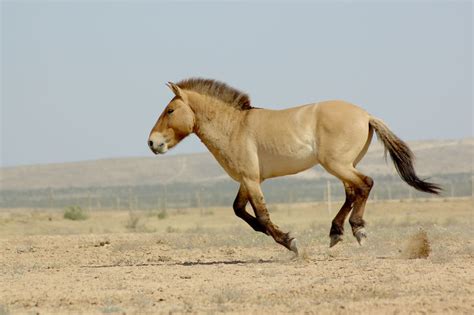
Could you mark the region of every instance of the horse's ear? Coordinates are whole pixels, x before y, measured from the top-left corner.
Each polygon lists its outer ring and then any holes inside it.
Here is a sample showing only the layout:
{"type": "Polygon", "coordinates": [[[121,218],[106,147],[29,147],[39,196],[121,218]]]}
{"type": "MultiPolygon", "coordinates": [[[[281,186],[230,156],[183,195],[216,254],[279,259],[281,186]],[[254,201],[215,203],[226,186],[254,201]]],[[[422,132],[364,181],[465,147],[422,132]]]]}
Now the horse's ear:
{"type": "Polygon", "coordinates": [[[183,98],[184,94],[179,86],[172,82],[169,82],[166,84],[176,96],[183,98]]]}

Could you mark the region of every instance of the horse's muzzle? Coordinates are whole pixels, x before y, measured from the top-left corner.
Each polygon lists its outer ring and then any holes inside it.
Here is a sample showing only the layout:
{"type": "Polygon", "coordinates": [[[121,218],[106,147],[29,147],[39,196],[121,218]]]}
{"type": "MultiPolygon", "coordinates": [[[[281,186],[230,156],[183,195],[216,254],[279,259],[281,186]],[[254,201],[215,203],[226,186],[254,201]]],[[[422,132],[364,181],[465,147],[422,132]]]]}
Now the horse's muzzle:
{"type": "Polygon", "coordinates": [[[157,133],[156,134],[152,134],[148,140],[148,145],[151,150],[154,154],[163,154],[167,152],[168,150],[168,146],[166,140],[161,134],[157,133]]]}
{"type": "Polygon", "coordinates": [[[168,150],[168,148],[166,142],[161,142],[157,144],[155,143],[151,140],[149,140],[148,143],[148,145],[151,151],[155,154],[163,154],[167,152],[168,150]]]}

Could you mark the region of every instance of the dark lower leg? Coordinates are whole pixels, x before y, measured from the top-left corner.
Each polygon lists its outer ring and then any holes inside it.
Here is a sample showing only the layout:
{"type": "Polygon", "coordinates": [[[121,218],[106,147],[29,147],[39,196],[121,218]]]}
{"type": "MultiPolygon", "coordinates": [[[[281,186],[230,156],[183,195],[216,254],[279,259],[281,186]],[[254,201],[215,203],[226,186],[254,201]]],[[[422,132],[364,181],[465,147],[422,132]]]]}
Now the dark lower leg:
{"type": "Polygon", "coordinates": [[[332,222],[330,233],[330,237],[337,235],[341,235],[342,236],[344,232],[344,223],[347,216],[351,210],[354,198],[354,190],[350,187],[348,185],[344,184],[345,187],[346,197],[344,204],[335,217],[332,222]]]}
{"type": "Polygon", "coordinates": [[[236,215],[240,218],[242,219],[248,224],[256,231],[261,232],[268,235],[268,234],[265,227],[254,217],[248,213],[247,212],[244,207],[244,209],[239,209],[239,211],[235,211],[236,215]]]}
{"type": "Polygon", "coordinates": [[[265,226],[267,234],[273,237],[276,242],[284,246],[288,249],[294,251],[294,248],[292,248],[292,242],[293,238],[287,233],[281,231],[279,227],[271,222],[266,207],[258,209],[257,219],[262,226],[265,226]]]}
{"type": "Polygon", "coordinates": [[[365,227],[365,222],[363,219],[362,215],[364,211],[367,198],[362,196],[357,198],[356,202],[354,204],[354,209],[349,219],[354,237],[356,238],[361,246],[367,237],[365,227]]]}
{"type": "Polygon", "coordinates": [[[334,246],[338,243],[343,240],[342,236],[344,232],[344,226],[345,220],[350,211],[351,211],[354,198],[354,190],[346,184],[344,184],[346,193],[346,199],[342,207],[338,213],[335,217],[332,222],[330,233],[330,247],[334,246]]]}
{"type": "Polygon", "coordinates": [[[235,213],[238,217],[242,219],[248,224],[256,231],[261,232],[268,235],[265,227],[254,217],[247,212],[245,208],[248,202],[248,198],[245,191],[241,186],[233,204],[233,208],[235,213]]]}
{"type": "Polygon", "coordinates": [[[255,213],[256,220],[260,223],[259,224],[265,228],[266,233],[272,236],[276,242],[284,246],[288,249],[297,253],[296,243],[292,237],[288,233],[284,233],[280,228],[271,221],[263,196],[259,183],[249,182],[246,188],[248,192],[248,197],[251,204],[255,213]]]}
{"type": "Polygon", "coordinates": [[[357,195],[356,199],[354,203],[354,208],[351,214],[349,221],[352,228],[353,234],[361,244],[364,238],[366,238],[365,228],[365,222],[363,219],[363,217],[365,210],[366,203],[370,193],[370,191],[373,185],[373,180],[369,177],[364,177],[363,180],[365,185],[363,187],[359,187],[356,191],[356,195],[357,195]]]}

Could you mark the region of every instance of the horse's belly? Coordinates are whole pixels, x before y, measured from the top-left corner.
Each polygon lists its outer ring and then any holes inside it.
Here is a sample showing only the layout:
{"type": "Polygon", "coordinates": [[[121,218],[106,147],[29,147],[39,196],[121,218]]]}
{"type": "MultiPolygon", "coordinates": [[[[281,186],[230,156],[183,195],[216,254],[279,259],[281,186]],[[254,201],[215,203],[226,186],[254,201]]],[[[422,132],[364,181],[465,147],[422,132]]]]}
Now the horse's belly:
{"type": "Polygon", "coordinates": [[[260,162],[261,178],[264,179],[298,173],[310,168],[318,163],[317,157],[315,151],[312,149],[303,149],[291,155],[284,155],[267,152],[262,152],[260,158],[260,162]]]}

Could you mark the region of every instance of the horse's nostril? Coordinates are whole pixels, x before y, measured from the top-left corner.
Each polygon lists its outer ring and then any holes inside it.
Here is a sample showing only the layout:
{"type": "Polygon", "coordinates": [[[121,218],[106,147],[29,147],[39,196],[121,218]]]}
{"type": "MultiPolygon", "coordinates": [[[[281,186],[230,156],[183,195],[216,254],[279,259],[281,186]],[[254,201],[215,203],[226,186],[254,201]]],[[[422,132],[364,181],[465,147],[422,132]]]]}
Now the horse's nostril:
{"type": "Polygon", "coordinates": [[[148,143],[149,147],[152,148],[153,146],[153,141],[149,140],[148,143]]]}
{"type": "Polygon", "coordinates": [[[164,146],[164,142],[163,142],[158,145],[160,148],[164,146]]]}

